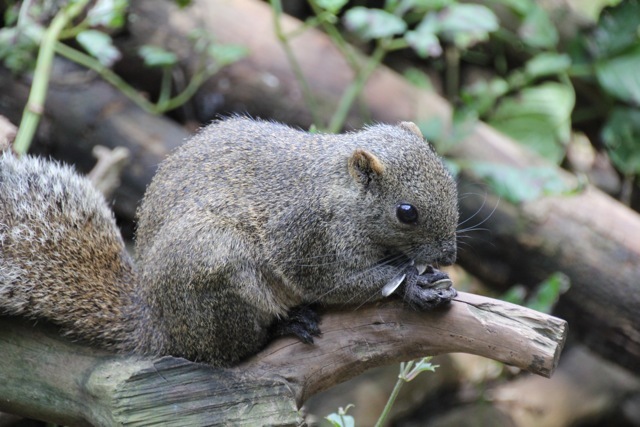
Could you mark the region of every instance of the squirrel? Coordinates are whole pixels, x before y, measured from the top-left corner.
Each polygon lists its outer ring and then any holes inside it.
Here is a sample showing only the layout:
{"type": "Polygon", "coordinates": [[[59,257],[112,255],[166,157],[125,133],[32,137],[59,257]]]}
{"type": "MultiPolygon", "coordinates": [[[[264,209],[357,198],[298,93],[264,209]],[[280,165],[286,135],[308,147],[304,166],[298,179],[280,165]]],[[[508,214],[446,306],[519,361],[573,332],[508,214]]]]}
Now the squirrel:
{"type": "Polygon", "coordinates": [[[126,249],[112,213],[101,194],[70,167],[29,156],[19,158],[7,152],[0,156],[0,314],[47,320],[57,325],[63,334],[115,352],[157,356],[170,355],[222,367],[230,366],[256,353],[276,336],[291,334],[310,344],[320,334],[318,306],[357,306],[397,294],[411,307],[424,311],[447,303],[457,294],[446,274],[436,268],[455,262],[458,215],[456,183],[440,158],[411,121],[396,125],[376,124],[360,131],[338,135],[305,132],[280,124],[237,116],[209,124],[162,162],[138,209],[134,264],[126,249]]]}

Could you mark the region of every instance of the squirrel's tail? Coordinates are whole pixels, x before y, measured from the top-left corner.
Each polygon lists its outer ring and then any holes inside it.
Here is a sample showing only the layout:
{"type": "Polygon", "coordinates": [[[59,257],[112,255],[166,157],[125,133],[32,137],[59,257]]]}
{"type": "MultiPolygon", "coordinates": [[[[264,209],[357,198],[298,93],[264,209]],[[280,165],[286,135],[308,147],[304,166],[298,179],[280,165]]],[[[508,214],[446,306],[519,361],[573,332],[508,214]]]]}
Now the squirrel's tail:
{"type": "Polygon", "coordinates": [[[86,178],[80,176],[69,167],[27,156],[19,158],[5,152],[0,157],[0,315],[16,315],[48,320],[62,327],[64,333],[106,348],[123,349],[133,323],[125,320],[135,279],[135,271],[111,212],[102,196],[86,178]]]}

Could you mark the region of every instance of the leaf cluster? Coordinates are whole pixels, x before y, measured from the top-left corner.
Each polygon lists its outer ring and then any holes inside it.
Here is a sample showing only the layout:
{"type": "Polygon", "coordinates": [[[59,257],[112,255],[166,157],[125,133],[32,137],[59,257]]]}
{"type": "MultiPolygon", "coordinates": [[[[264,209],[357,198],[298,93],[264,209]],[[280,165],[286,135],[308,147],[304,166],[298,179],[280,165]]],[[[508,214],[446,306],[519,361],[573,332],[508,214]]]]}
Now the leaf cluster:
{"type": "MultiPolygon", "coordinates": [[[[218,44],[206,31],[197,29],[192,32],[193,49],[200,56],[200,62],[193,76],[184,89],[174,95],[172,85],[172,71],[179,61],[178,55],[157,46],[140,46],[138,53],[147,67],[162,69],[162,82],[157,102],[150,101],[110,69],[123,55],[115,45],[112,35],[117,33],[127,24],[129,0],[68,0],[64,2],[26,0],[21,2],[9,2],[4,17],[4,27],[0,29],[0,59],[5,67],[16,73],[34,70],[34,79],[29,98],[28,108],[25,109],[14,147],[17,152],[26,152],[34,135],[44,103],[54,54],[58,54],[95,72],[148,112],[159,114],[176,108],[190,99],[203,82],[221,69],[247,55],[244,47],[218,44]]],[[[187,7],[190,1],[175,1],[181,7],[187,7]]]]}
{"type": "MultiPolygon", "coordinates": [[[[624,1],[603,10],[604,2],[593,5],[588,9],[594,23],[591,30],[579,32],[562,41],[559,29],[547,9],[534,0],[496,0],[481,4],[448,0],[386,0],[381,8],[361,6],[349,7],[347,0],[310,0],[316,15],[307,21],[309,25],[320,25],[330,34],[337,32],[340,25],[363,40],[376,46],[371,58],[382,49],[381,62],[388,52],[406,49],[444,69],[446,93],[456,107],[453,130],[435,122],[420,123],[423,132],[445,152],[468,134],[477,120],[482,120],[556,164],[560,164],[565,160],[575,129],[594,121],[602,122],[599,133],[590,136],[596,146],[600,141],[620,174],[633,178],[640,172],[640,79],[640,38],[637,21],[640,11],[640,3],[636,0],[624,1]],[[492,76],[461,85],[458,77],[465,64],[474,65],[494,61],[492,76]],[[493,9],[500,7],[507,10],[516,23],[502,23],[493,9]],[[506,52],[517,52],[518,60],[509,57],[506,52]],[[582,94],[586,87],[592,96],[582,94]]],[[[569,193],[576,189],[560,185],[561,179],[551,170],[514,171],[483,165],[466,165],[488,181],[489,185],[511,201],[517,203],[543,195],[569,193]]],[[[408,71],[407,77],[429,88],[428,78],[414,68],[408,71]]],[[[342,122],[338,121],[327,130],[336,131],[342,122]]],[[[354,56],[346,47],[342,52],[347,56],[354,56]]],[[[353,66],[357,76],[363,69],[353,66]]],[[[358,64],[357,59],[351,58],[350,63],[358,64]]]]}

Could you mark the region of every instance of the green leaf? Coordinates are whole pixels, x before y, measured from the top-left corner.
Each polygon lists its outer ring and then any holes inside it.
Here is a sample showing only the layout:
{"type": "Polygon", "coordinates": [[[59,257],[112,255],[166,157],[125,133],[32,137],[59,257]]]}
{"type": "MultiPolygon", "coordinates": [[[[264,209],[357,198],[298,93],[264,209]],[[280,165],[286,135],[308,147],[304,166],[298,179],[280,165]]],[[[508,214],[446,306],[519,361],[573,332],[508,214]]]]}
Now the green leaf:
{"type": "Polygon", "coordinates": [[[596,75],[598,80],[601,85],[609,94],[618,99],[624,101],[640,106],[640,43],[635,48],[624,54],[608,59],[599,61],[596,65],[596,75]]]}
{"type": "Polygon", "coordinates": [[[418,122],[418,126],[428,142],[432,144],[441,155],[445,155],[456,145],[467,138],[473,131],[478,121],[478,117],[475,111],[465,108],[459,108],[454,110],[451,126],[447,126],[440,118],[434,117],[428,120],[418,122]]]}
{"type": "Polygon", "coordinates": [[[206,52],[209,46],[215,42],[215,37],[211,33],[206,30],[202,28],[195,28],[189,32],[187,36],[193,45],[194,51],[199,54],[206,52]]]}
{"type": "Polygon", "coordinates": [[[118,49],[114,46],[111,38],[108,34],[95,30],[86,30],[79,33],[76,37],[77,42],[91,55],[95,57],[102,65],[109,67],[118,60],[120,59],[121,55],[118,49]]]}
{"type": "Polygon", "coordinates": [[[88,12],[87,16],[89,24],[93,27],[98,26],[103,26],[109,28],[120,28],[125,25],[126,19],[125,15],[128,5],[128,0],[98,0],[92,8],[88,12]]]}
{"type": "MultiPolygon", "coordinates": [[[[424,136],[427,141],[435,145],[434,142],[439,140],[445,136],[445,126],[443,121],[440,117],[433,116],[427,120],[421,121],[417,123],[419,128],[421,132],[424,136]]],[[[439,152],[441,150],[436,150],[439,152]]]]}
{"type": "MultiPolygon", "coordinates": [[[[624,1],[625,0],[591,0],[586,2],[582,2],[580,5],[580,15],[583,16],[586,24],[592,24],[597,22],[603,9],[607,7],[614,6],[624,1]]],[[[626,1],[626,3],[633,3],[630,1],[626,1]]]]}
{"type": "Polygon", "coordinates": [[[513,286],[502,295],[501,294],[500,299],[515,304],[524,305],[539,312],[550,313],[557,302],[560,296],[568,290],[570,286],[570,278],[561,272],[556,272],[539,284],[536,287],[527,298],[527,288],[519,284],[513,286]]]}
{"type": "Polygon", "coordinates": [[[524,42],[530,46],[538,48],[554,49],[558,42],[559,37],[556,29],[545,10],[539,6],[535,5],[525,16],[524,20],[518,32],[524,42]]]}
{"type": "Polygon", "coordinates": [[[570,278],[563,273],[557,272],[550,276],[544,281],[537,286],[535,292],[528,298],[527,307],[545,313],[550,313],[557,302],[560,296],[568,290],[570,286],[570,278]]]}
{"type": "Polygon", "coordinates": [[[333,14],[338,14],[343,7],[347,4],[348,0],[316,0],[316,4],[321,8],[328,11],[333,14]]]}
{"type": "Polygon", "coordinates": [[[443,163],[444,161],[445,166],[454,178],[457,178],[463,168],[460,165],[455,159],[443,158],[443,163]]]}
{"type": "Polygon", "coordinates": [[[8,69],[15,73],[19,73],[24,71],[34,69],[38,47],[38,42],[15,27],[0,28],[0,60],[4,65],[8,69]]]}
{"type": "Polygon", "coordinates": [[[467,107],[474,110],[478,116],[483,116],[494,107],[498,99],[506,94],[509,90],[509,84],[503,78],[495,77],[488,81],[484,80],[479,80],[464,89],[461,96],[463,101],[467,107]]]}
{"type": "Polygon", "coordinates": [[[359,6],[348,10],[344,17],[345,25],[350,31],[354,32],[365,40],[384,38],[404,33],[407,28],[407,24],[400,18],[383,10],[377,9],[371,9],[359,6]]]}
{"type": "Polygon", "coordinates": [[[518,14],[524,17],[528,13],[535,7],[535,3],[531,0],[495,0],[496,2],[504,5],[508,7],[518,14]]]}
{"type": "Polygon", "coordinates": [[[229,65],[240,60],[248,55],[249,51],[246,46],[227,44],[217,44],[213,43],[207,48],[208,55],[215,61],[217,66],[221,67],[229,65]]]}
{"type": "Polygon", "coordinates": [[[503,99],[499,104],[495,112],[487,121],[494,127],[537,152],[543,156],[557,163],[561,160],[565,153],[564,145],[569,141],[571,128],[571,114],[575,101],[575,95],[571,86],[553,82],[548,82],[537,86],[524,89],[517,95],[503,99]]]}
{"type": "Polygon", "coordinates": [[[409,46],[422,58],[433,57],[439,57],[442,53],[442,48],[436,34],[440,29],[438,19],[436,13],[430,13],[425,16],[415,30],[407,32],[404,37],[409,46]]]}
{"type": "Polygon", "coordinates": [[[420,360],[414,366],[404,379],[408,382],[414,379],[421,373],[427,371],[434,372],[440,365],[434,365],[430,362],[433,357],[425,357],[420,360]]]}
{"type": "Polygon", "coordinates": [[[430,91],[434,91],[429,75],[422,70],[418,68],[414,67],[409,67],[403,71],[403,77],[412,85],[425,90],[430,91]]]}
{"type": "Polygon", "coordinates": [[[466,166],[473,173],[487,183],[495,194],[512,203],[516,204],[536,199],[545,195],[573,194],[578,189],[566,182],[555,167],[534,167],[523,169],[500,164],[481,162],[472,162],[466,166]]]}
{"type": "Polygon", "coordinates": [[[571,60],[569,56],[565,54],[560,54],[548,52],[544,52],[537,55],[529,60],[525,65],[525,71],[530,78],[534,79],[542,77],[556,75],[567,71],[571,65],[571,60]]]}
{"type": "Polygon", "coordinates": [[[353,417],[349,415],[341,415],[333,413],[324,418],[327,420],[335,427],[355,427],[355,421],[353,417]]]}
{"type": "Polygon", "coordinates": [[[355,419],[351,416],[347,415],[348,410],[355,406],[352,404],[348,404],[345,408],[339,407],[338,412],[328,415],[325,419],[329,421],[334,427],[355,427],[355,419]]]}
{"type": "Polygon", "coordinates": [[[400,2],[403,11],[412,10],[417,13],[423,13],[431,11],[437,11],[453,4],[457,1],[455,0],[404,0],[400,2]]]}
{"type": "Polygon", "coordinates": [[[600,16],[597,27],[589,37],[589,46],[592,53],[597,57],[601,58],[615,56],[634,46],[637,46],[639,42],[638,18],[640,17],[640,2],[636,1],[623,1],[618,6],[609,9],[600,16]]]}
{"type": "Polygon", "coordinates": [[[174,65],[179,61],[175,54],[157,46],[145,45],[139,48],[138,52],[147,67],[170,67],[174,65]]]}
{"type": "Polygon", "coordinates": [[[526,289],[523,285],[517,284],[508,289],[508,290],[499,297],[501,300],[512,303],[512,304],[523,305],[525,304],[526,294],[526,289]]]}
{"type": "Polygon", "coordinates": [[[440,23],[440,30],[453,33],[462,32],[475,33],[486,33],[494,31],[498,29],[499,25],[497,17],[490,9],[485,6],[474,4],[457,3],[450,6],[439,13],[440,23]]]}
{"type": "Polygon", "coordinates": [[[631,175],[640,174],[640,110],[628,108],[618,108],[613,110],[602,130],[602,138],[608,150],[608,153],[612,161],[621,172],[626,175],[631,175]]]}
{"type": "Polygon", "coordinates": [[[187,7],[188,6],[192,3],[192,0],[174,0],[177,5],[182,9],[187,7]]]}
{"type": "Polygon", "coordinates": [[[4,28],[12,26],[17,23],[17,21],[19,18],[19,9],[17,5],[13,5],[13,7],[10,6],[6,8],[4,15],[4,28]]]}
{"type": "Polygon", "coordinates": [[[440,33],[445,37],[453,41],[460,49],[465,49],[480,41],[487,40],[490,32],[496,31],[499,27],[498,20],[494,13],[488,8],[482,5],[457,3],[450,6],[438,13],[440,22],[439,23],[440,33]]]}

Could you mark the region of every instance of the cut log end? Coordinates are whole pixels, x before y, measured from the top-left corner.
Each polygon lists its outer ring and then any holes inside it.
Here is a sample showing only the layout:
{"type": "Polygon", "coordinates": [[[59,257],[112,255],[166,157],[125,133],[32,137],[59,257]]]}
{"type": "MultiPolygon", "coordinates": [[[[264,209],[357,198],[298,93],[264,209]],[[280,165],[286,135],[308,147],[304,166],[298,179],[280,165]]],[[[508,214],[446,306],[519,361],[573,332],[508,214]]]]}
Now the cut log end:
{"type": "Polygon", "coordinates": [[[566,341],[568,330],[567,322],[559,318],[520,306],[502,301],[465,293],[460,293],[455,301],[466,304],[474,317],[479,321],[488,333],[487,337],[502,336],[500,344],[491,339],[485,342],[491,351],[495,350],[494,354],[480,354],[548,378],[552,375],[558,364],[560,355],[566,341]],[[512,347],[516,345],[519,350],[514,352],[512,347]]]}

